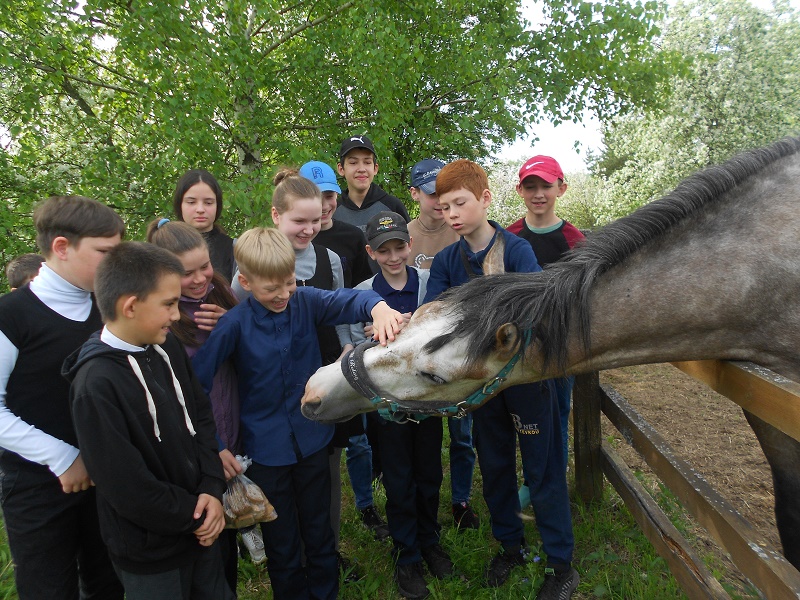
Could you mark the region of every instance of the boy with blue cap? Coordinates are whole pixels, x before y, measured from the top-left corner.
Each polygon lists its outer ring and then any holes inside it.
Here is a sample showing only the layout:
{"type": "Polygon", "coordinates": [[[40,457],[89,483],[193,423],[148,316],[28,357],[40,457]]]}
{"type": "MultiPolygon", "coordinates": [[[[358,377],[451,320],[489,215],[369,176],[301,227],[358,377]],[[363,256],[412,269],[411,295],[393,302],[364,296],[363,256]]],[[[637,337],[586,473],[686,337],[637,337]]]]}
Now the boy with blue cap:
{"type": "MultiPolygon", "coordinates": [[[[412,168],[410,193],[415,202],[419,203],[420,215],[408,223],[408,231],[414,241],[414,247],[408,258],[408,265],[429,270],[435,254],[459,240],[459,236],[446,222],[436,192],[436,177],[445,164],[437,159],[426,159],[416,163],[412,168]]],[[[469,505],[473,479],[475,456],[472,439],[472,416],[468,415],[461,419],[447,418],[450,437],[451,502],[454,523],[459,530],[479,528],[479,518],[469,505]]]]}

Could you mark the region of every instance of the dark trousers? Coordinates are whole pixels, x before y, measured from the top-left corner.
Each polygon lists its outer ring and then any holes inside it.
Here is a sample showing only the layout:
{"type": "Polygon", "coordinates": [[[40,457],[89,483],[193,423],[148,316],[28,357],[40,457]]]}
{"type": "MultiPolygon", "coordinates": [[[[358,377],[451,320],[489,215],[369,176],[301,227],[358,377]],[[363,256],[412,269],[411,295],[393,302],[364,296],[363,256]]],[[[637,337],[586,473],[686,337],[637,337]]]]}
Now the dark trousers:
{"type": "Polygon", "coordinates": [[[204,550],[195,561],[185,566],[162,573],[152,574],[144,574],[130,573],[115,565],[116,571],[125,588],[126,600],[233,600],[235,596],[225,579],[219,544],[215,544],[204,550]]]}
{"type": "Polygon", "coordinates": [[[11,470],[2,474],[3,511],[10,549],[15,566],[16,589],[20,599],[45,600],[111,600],[122,599],[123,591],[100,536],[94,489],[76,493],[65,494],[55,476],[21,470],[11,470]]]}
{"type": "Polygon", "coordinates": [[[400,424],[381,419],[375,427],[375,433],[379,438],[379,448],[382,453],[383,481],[387,498],[385,507],[389,530],[394,542],[394,554],[399,565],[422,561],[421,549],[439,542],[440,527],[437,518],[440,490],[443,477],[442,473],[441,450],[443,434],[442,418],[428,418],[416,423],[411,422],[400,424]]]}
{"type": "Polygon", "coordinates": [[[247,469],[247,476],[260,486],[277,511],[278,519],[262,525],[267,564],[275,600],[336,599],[338,591],[338,568],[330,517],[330,471],[327,447],[291,465],[281,466],[266,466],[255,462],[247,469]],[[306,566],[302,565],[301,539],[304,547],[306,566]]]}
{"type": "Polygon", "coordinates": [[[492,519],[492,533],[505,547],[521,544],[524,532],[522,521],[519,516],[520,508],[517,486],[516,461],[516,442],[519,441],[524,476],[530,488],[531,501],[544,550],[550,565],[570,564],[574,542],[564,460],[561,426],[557,402],[552,380],[537,383],[520,385],[506,389],[473,413],[474,438],[483,480],[483,494],[492,519]]]}
{"type": "Polygon", "coordinates": [[[224,529],[217,541],[219,548],[226,582],[236,597],[238,579],[238,545],[237,536],[238,530],[234,529],[224,529]]]}

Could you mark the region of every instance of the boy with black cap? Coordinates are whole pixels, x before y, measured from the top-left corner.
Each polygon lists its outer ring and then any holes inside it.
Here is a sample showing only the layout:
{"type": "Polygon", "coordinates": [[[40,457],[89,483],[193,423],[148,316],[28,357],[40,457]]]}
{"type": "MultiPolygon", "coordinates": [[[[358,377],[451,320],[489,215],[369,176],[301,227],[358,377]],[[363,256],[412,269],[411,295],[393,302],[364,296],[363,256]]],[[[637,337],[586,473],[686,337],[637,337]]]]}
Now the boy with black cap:
{"type": "Polygon", "coordinates": [[[341,195],[338,202],[337,219],[356,226],[364,231],[370,218],[382,211],[392,211],[400,214],[407,223],[410,219],[402,201],[386,192],[372,181],[379,170],[373,143],[366,135],[353,135],[342,141],[339,154],[338,174],[346,179],[348,187],[341,195]]]}
{"type": "MultiPolygon", "coordinates": [[[[453,563],[439,543],[440,529],[437,516],[442,475],[441,453],[442,433],[442,419],[418,417],[399,422],[394,418],[381,415],[375,432],[380,442],[377,446],[382,455],[383,481],[387,496],[386,509],[389,530],[394,542],[393,555],[396,562],[395,577],[401,595],[410,599],[426,598],[429,594],[423,571],[423,559],[434,577],[441,579],[453,575],[453,563]]],[[[413,244],[404,218],[397,213],[385,211],[373,216],[366,225],[367,251],[380,267],[380,272],[355,288],[375,291],[407,320],[421,303],[425,295],[429,271],[406,265],[413,244]]],[[[362,323],[350,328],[355,343],[365,341],[362,323]]]]}

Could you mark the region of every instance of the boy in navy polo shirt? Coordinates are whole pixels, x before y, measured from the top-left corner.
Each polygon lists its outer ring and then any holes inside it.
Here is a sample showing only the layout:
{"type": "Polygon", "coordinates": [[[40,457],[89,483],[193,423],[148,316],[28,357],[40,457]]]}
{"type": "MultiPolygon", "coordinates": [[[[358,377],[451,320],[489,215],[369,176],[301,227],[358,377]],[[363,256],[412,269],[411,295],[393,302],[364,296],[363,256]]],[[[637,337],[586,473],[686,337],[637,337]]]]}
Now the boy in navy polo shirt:
{"type": "MultiPolygon", "coordinates": [[[[402,422],[379,418],[375,433],[378,437],[384,476],[383,481],[387,496],[386,509],[389,530],[394,542],[395,578],[401,595],[410,599],[426,598],[428,594],[422,563],[424,558],[433,577],[444,578],[453,574],[453,563],[439,543],[440,526],[437,520],[440,488],[442,481],[441,447],[443,432],[441,418],[424,418],[402,422]]],[[[366,225],[367,251],[382,269],[375,276],[359,285],[356,289],[372,289],[381,295],[389,306],[403,314],[404,319],[409,319],[425,295],[428,271],[406,265],[412,244],[404,218],[397,213],[386,211],[374,215],[366,225]]],[[[354,341],[365,341],[361,324],[351,327],[354,341]]]]}
{"type": "Polygon", "coordinates": [[[274,229],[258,228],[247,231],[239,238],[234,251],[242,287],[252,295],[224,315],[192,361],[198,377],[205,390],[210,392],[215,372],[228,357],[232,357],[239,377],[242,448],[253,461],[246,474],[265,491],[279,514],[278,519],[262,525],[269,572],[275,600],[335,599],[338,592],[338,568],[330,517],[330,472],[327,448],[335,427],[311,421],[302,416],[300,400],[309,377],[323,365],[316,331],[318,326],[373,320],[375,333],[381,343],[394,339],[402,324],[402,315],[391,308],[374,292],[341,289],[331,292],[311,287],[297,287],[295,276],[295,253],[286,236],[274,229]],[[305,558],[305,569],[300,559],[303,553],[305,558]]]}
{"type": "MultiPolygon", "coordinates": [[[[560,421],[552,381],[508,387],[473,412],[474,441],[483,480],[483,494],[491,516],[493,536],[503,545],[500,552],[493,558],[486,572],[487,585],[497,588],[507,580],[512,569],[525,563],[527,554],[516,481],[516,444],[518,440],[525,478],[529,485],[532,503],[547,560],[544,584],[537,594],[537,600],[567,600],[578,585],[578,574],[571,566],[574,543],[562,445],[560,421]]],[[[436,189],[445,218],[462,239],[437,254],[433,261],[425,301],[431,301],[448,288],[460,285],[487,272],[535,272],[541,270],[530,244],[489,220],[486,213],[492,199],[485,170],[472,161],[458,160],[445,166],[437,176],[436,189]]]]}

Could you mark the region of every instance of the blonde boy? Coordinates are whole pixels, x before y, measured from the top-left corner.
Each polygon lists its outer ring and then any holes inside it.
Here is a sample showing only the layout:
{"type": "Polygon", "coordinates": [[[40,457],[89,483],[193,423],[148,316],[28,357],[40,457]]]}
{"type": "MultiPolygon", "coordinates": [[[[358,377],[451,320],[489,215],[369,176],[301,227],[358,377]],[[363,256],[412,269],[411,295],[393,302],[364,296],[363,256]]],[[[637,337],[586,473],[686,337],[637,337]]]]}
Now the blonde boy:
{"type": "Polygon", "coordinates": [[[192,361],[205,391],[210,391],[215,372],[221,363],[232,356],[239,376],[242,448],[254,460],[247,475],[262,487],[280,515],[275,521],[262,525],[269,572],[275,600],[308,597],[335,599],[338,591],[338,568],[330,517],[330,472],[327,449],[335,428],[310,421],[300,413],[300,400],[307,380],[322,364],[316,326],[372,320],[375,324],[375,335],[383,345],[394,337],[401,327],[402,315],[388,307],[374,291],[359,292],[344,288],[332,292],[310,287],[297,287],[295,276],[295,253],[287,238],[275,229],[257,228],[245,232],[236,243],[235,257],[240,269],[239,282],[252,295],[224,315],[192,361]],[[301,562],[301,550],[306,557],[305,568],[301,562]]]}

